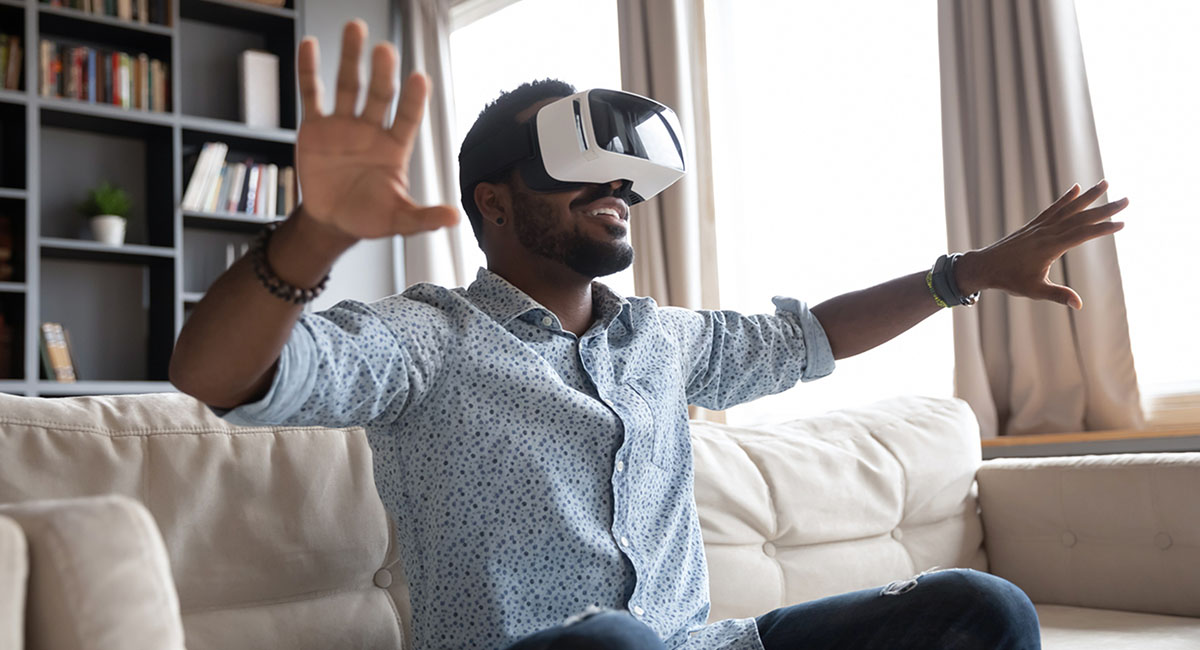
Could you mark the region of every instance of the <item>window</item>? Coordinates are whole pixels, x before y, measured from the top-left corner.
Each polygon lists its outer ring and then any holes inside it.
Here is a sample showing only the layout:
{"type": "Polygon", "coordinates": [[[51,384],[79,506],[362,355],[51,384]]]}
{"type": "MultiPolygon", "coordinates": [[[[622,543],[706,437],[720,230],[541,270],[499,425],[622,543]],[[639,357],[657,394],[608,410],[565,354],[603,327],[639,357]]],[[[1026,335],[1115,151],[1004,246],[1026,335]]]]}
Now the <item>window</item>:
{"type": "MultiPolygon", "coordinates": [[[[827,298],[929,267],[946,248],[941,139],[937,4],[872,0],[824,2],[708,0],[706,11],[721,307],[754,314],[773,308],[769,299],[776,294],[795,296],[814,305],[827,298]]],[[[880,348],[840,362],[834,375],[781,394],[731,409],[726,416],[733,423],[790,418],[903,394],[951,395],[953,383],[952,318],[942,312],[880,348]]]]}
{"type": "Polygon", "coordinates": [[[1099,142],[1111,197],[1130,196],[1130,206],[1119,218],[1129,224],[1116,238],[1138,379],[1151,422],[1169,424],[1181,418],[1200,423],[1200,347],[1194,336],[1200,317],[1200,293],[1195,258],[1200,241],[1200,204],[1191,196],[1200,178],[1200,76],[1200,4],[1190,0],[1088,0],[1076,6],[1099,142]]]}
{"type": "MultiPolygon", "coordinates": [[[[528,81],[550,77],[566,81],[581,90],[591,88],[621,88],[619,43],[615,0],[521,0],[455,29],[450,38],[456,117],[456,145],[460,144],[481,110],[501,93],[528,81]],[[586,29],[564,29],[568,25],[585,25],[586,29]]],[[[601,280],[619,293],[630,295],[634,294],[632,268],[601,280]]],[[[473,237],[463,248],[478,267],[485,264],[482,252],[475,246],[473,237]]],[[[632,218],[638,218],[635,207],[632,218]]]]}

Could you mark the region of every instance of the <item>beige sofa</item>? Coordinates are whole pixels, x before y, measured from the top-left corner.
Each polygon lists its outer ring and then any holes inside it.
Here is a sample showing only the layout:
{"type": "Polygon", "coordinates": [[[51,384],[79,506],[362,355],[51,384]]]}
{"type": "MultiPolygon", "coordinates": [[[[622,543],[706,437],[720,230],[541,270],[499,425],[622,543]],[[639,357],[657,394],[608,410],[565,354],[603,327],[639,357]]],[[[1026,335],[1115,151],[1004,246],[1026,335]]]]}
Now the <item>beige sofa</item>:
{"type": "MultiPolygon", "coordinates": [[[[227,425],[189,397],[170,394],[49,400],[0,396],[0,649],[247,649],[402,648],[409,619],[404,577],[389,520],[373,488],[371,454],[361,430],[238,428],[227,425]]],[[[1200,453],[1158,454],[981,462],[977,428],[968,408],[956,400],[904,398],[815,418],[752,429],[697,423],[693,434],[697,472],[696,494],[709,559],[714,618],[754,615],[785,604],[890,582],[936,567],[972,567],[1016,581],[1039,605],[1046,648],[1200,648],[1200,453]]]]}

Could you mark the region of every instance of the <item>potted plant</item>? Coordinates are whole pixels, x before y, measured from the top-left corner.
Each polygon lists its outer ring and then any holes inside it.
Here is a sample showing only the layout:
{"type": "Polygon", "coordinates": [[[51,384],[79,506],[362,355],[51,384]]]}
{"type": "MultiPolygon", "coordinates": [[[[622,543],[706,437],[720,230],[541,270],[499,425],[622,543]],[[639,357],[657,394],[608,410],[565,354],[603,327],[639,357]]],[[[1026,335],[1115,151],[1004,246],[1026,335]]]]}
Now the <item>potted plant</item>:
{"type": "Polygon", "coordinates": [[[88,192],[87,199],[79,205],[79,211],[89,218],[90,226],[95,240],[106,244],[121,245],[124,241],[127,219],[131,206],[131,201],[127,193],[122,189],[107,182],[106,181],[88,192]]]}

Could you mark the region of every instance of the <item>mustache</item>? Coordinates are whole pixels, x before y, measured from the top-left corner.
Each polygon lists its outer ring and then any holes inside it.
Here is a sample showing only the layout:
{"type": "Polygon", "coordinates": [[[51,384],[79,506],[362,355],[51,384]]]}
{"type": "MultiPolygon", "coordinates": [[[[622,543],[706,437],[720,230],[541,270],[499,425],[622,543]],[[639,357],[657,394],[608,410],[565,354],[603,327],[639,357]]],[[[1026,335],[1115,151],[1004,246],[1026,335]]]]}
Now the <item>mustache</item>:
{"type": "Polygon", "coordinates": [[[615,188],[610,184],[601,184],[591,186],[593,190],[585,194],[571,203],[570,208],[577,208],[603,198],[614,197],[623,198],[625,194],[627,183],[623,183],[615,188]]]}

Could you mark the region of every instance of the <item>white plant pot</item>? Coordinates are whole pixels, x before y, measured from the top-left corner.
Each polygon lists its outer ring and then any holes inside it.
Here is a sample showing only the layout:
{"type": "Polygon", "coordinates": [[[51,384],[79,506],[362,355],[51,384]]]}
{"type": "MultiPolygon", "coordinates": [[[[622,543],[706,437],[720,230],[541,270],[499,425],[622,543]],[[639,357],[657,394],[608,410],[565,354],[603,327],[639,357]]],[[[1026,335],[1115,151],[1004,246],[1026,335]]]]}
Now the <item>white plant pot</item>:
{"type": "Polygon", "coordinates": [[[90,224],[94,239],[98,242],[113,245],[122,245],[124,242],[126,226],[126,219],[122,217],[113,215],[99,215],[91,217],[90,224]]]}

